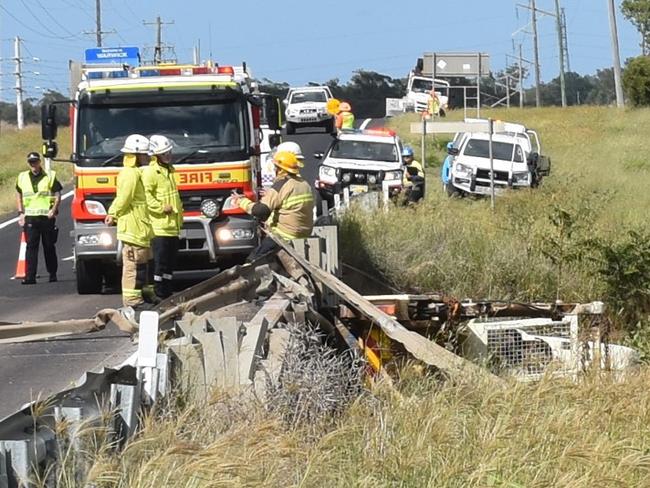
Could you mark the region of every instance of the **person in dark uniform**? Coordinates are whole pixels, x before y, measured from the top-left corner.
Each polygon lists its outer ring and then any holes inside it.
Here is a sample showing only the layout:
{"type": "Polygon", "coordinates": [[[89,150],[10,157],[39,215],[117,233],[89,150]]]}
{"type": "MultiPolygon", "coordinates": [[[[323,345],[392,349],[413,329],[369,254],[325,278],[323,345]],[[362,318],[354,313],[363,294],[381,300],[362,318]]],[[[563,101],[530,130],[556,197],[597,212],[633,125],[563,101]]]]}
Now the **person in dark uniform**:
{"type": "Polygon", "coordinates": [[[21,283],[25,285],[35,284],[38,264],[38,258],[39,242],[42,241],[47,270],[49,274],[49,282],[57,282],[58,261],[56,251],[56,244],[58,233],[55,221],[60,204],[62,187],[56,178],[55,170],[47,172],[42,168],[40,155],[36,152],[30,152],[27,157],[30,169],[19,174],[16,183],[16,199],[19,216],[19,225],[23,228],[26,235],[26,275],[21,283]]]}

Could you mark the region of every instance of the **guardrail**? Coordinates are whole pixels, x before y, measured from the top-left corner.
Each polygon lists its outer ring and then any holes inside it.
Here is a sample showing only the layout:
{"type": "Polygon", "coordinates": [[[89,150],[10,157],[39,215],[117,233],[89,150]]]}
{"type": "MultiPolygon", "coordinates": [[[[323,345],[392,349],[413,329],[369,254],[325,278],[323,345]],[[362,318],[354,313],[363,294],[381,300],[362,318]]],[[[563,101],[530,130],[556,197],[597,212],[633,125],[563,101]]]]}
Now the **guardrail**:
{"type": "MultiPolygon", "coordinates": [[[[180,388],[199,401],[206,398],[211,388],[251,393],[264,400],[268,378],[277,379],[282,369],[289,331],[280,325],[287,322],[316,323],[344,350],[365,358],[378,376],[385,376],[383,352],[375,344],[387,338],[414,357],[449,376],[471,374],[480,375],[502,386],[503,380],[490,372],[440,346],[428,338],[423,323],[443,325],[481,317],[546,317],[550,320],[584,314],[591,318],[602,315],[602,305],[520,304],[493,302],[460,302],[438,295],[403,295],[363,296],[340,280],[341,270],[338,253],[336,226],[315,227],[314,237],[287,244],[279,240],[280,252],[249,265],[234,267],[177,294],[160,304],[156,312],[143,312],[137,329],[138,351],[124,363],[95,372],[87,372],[77,386],[27,406],[0,422],[0,488],[29,486],[34,474],[61,456],[58,424],[65,420],[74,439],[75,429],[108,417],[114,445],[121,445],[138,430],[138,414],[169,394],[171,387],[180,388]]],[[[88,321],[70,321],[30,325],[28,330],[38,337],[93,331],[111,321],[134,332],[136,325],[121,313],[109,310],[88,321]]],[[[15,340],[29,340],[17,326],[11,330],[15,340]]],[[[12,341],[8,331],[0,339],[12,341]]]]}

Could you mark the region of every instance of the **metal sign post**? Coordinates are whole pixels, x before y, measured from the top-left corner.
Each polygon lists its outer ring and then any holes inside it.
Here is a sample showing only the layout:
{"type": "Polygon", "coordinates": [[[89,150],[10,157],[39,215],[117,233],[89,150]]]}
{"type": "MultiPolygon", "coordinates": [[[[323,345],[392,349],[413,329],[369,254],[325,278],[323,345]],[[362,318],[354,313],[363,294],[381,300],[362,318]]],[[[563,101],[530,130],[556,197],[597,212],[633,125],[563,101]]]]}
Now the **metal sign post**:
{"type": "Polygon", "coordinates": [[[495,197],[494,174],[493,146],[494,121],[491,117],[488,120],[489,132],[489,149],[490,171],[490,179],[491,201],[491,209],[494,210],[495,208],[495,197]]]}
{"type": "Polygon", "coordinates": [[[426,117],[422,116],[422,125],[421,148],[421,160],[423,168],[426,166],[426,147],[425,147],[427,128],[427,122],[426,117]]]}

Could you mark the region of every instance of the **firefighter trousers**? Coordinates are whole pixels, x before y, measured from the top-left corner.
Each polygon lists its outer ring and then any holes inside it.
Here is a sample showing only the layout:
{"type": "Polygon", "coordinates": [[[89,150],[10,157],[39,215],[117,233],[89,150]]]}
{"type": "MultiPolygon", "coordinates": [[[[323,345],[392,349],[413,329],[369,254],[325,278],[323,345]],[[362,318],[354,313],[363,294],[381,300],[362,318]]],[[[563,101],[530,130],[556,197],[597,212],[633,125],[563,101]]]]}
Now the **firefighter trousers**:
{"type": "Polygon", "coordinates": [[[55,219],[51,219],[45,216],[29,216],[25,218],[24,230],[26,237],[26,280],[34,280],[37,274],[39,245],[42,242],[47,272],[52,276],[56,275],[58,267],[58,262],[55,245],[57,240],[58,230],[55,224],[55,219]]]}
{"type": "Polygon", "coordinates": [[[133,244],[123,243],[122,258],[123,267],[122,276],[122,297],[124,306],[138,306],[144,302],[143,291],[148,283],[148,264],[151,258],[151,248],[132,245],[133,244]]]}
{"type": "Polygon", "coordinates": [[[155,294],[161,298],[167,298],[173,293],[172,282],[179,245],[179,238],[176,236],[157,236],[152,239],[152,245],[154,265],[153,277],[155,294]]]}

